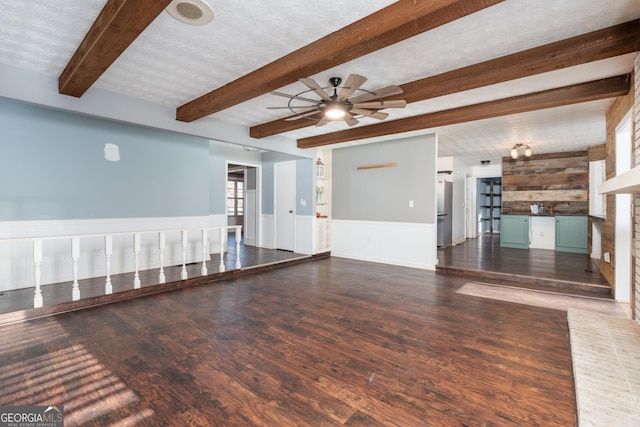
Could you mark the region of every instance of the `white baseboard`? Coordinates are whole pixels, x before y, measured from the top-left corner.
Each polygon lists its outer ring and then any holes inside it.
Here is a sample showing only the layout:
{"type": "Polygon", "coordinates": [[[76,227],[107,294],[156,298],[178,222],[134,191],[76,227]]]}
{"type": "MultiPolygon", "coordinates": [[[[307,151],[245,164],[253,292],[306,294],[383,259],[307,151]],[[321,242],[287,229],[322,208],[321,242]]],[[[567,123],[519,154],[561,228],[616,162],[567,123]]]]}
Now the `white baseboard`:
{"type": "Polygon", "coordinates": [[[466,238],[461,238],[463,239],[459,239],[452,242],[454,246],[455,245],[458,245],[464,243],[466,240],[466,238]]]}

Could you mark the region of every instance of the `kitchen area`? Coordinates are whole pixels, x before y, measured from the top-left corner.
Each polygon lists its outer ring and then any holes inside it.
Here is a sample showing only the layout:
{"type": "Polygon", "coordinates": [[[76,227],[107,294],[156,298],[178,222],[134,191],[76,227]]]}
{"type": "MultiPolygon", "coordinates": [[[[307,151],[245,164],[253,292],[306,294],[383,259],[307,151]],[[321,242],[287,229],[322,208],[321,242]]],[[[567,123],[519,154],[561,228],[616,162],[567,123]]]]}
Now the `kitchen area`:
{"type": "Polygon", "coordinates": [[[543,249],[584,254],[590,254],[590,237],[594,234],[590,227],[599,220],[596,216],[590,215],[590,169],[587,151],[551,153],[516,160],[509,158],[503,159],[501,232],[500,247],[527,249],[543,249]]]}
{"type": "Polygon", "coordinates": [[[597,188],[604,178],[603,144],[597,157],[590,150],[556,153],[543,153],[517,159],[504,157],[499,168],[477,171],[468,183],[477,187],[471,210],[472,219],[477,225],[475,237],[449,246],[438,245],[438,271],[446,273],[527,286],[549,287],[589,295],[611,295],[611,288],[601,271],[601,264],[613,263],[613,256],[608,260],[605,245],[601,241],[601,232],[604,228],[604,196],[598,194],[597,188]]]}
{"type": "Polygon", "coordinates": [[[473,188],[473,195],[467,200],[456,199],[454,183],[452,208],[452,183],[458,176],[457,168],[446,169],[452,165],[443,162],[438,173],[437,200],[437,245],[440,250],[465,243],[454,237],[451,241],[451,217],[456,228],[456,211],[465,210],[465,202],[469,202],[468,215],[473,217],[468,221],[475,223],[469,236],[491,241],[493,246],[507,248],[546,250],[562,253],[586,254],[597,261],[602,257],[607,262],[607,253],[601,247],[601,229],[604,222],[605,200],[603,195],[598,194],[597,186],[605,180],[604,144],[588,150],[523,155],[516,158],[504,156],[498,168],[485,167],[474,170],[465,188],[473,188]]]}

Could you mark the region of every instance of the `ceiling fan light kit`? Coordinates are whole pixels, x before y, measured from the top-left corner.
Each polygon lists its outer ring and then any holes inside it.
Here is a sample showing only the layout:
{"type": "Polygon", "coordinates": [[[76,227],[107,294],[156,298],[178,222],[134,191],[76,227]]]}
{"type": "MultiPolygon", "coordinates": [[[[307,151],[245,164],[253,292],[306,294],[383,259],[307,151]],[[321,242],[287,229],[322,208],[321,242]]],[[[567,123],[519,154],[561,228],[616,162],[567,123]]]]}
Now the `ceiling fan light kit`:
{"type": "Polygon", "coordinates": [[[205,25],[213,21],[214,15],[211,6],[203,0],[173,0],[166,9],[169,14],[177,20],[186,24],[197,26],[205,25]]]}
{"type": "Polygon", "coordinates": [[[380,120],[386,119],[389,114],[378,111],[387,108],[404,108],[407,103],[403,100],[396,100],[384,101],[385,97],[403,94],[402,88],[395,86],[390,86],[374,91],[359,88],[367,81],[367,78],[351,73],[342,87],[342,79],[338,77],[329,78],[330,87],[322,87],[314,80],[310,78],[303,78],[299,80],[309,89],[294,95],[290,95],[279,92],[271,92],[272,94],[289,98],[288,107],[267,107],[273,109],[285,108],[290,110],[295,115],[284,119],[288,121],[303,118],[317,121],[316,127],[325,125],[330,121],[342,120],[350,126],[360,123],[355,116],[371,117],[380,120]],[[316,95],[321,99],[312,99],[307,96],[312,93],[316,95]],[[357,91],[362,92],[355,97],[349,98],[357,91]],[[299,105],[293,103],[293,101],[307,103],[299,105]],[[317,118],[319,113],[321,117],[317,118]]]}
{"type": "Polygon", "coordinates": [[[350,108],[346,108],[346,105],[338,102],[334,102],[330,103],[327,103],[321,110],[328,119],[335,120],[342,119],[350,108]]]}

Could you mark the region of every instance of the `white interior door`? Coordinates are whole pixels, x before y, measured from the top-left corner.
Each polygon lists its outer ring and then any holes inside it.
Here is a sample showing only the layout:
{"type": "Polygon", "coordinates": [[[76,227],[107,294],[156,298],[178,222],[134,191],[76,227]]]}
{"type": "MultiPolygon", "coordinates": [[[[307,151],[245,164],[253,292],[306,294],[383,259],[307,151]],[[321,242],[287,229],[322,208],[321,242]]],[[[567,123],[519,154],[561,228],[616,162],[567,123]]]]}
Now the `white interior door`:
{"type": "Polygon", "coordinates": [[[275,237],[276,249],[294,251],[295,225],[295,172],[296,174],[295,162],[275,163],[275,237]]]}

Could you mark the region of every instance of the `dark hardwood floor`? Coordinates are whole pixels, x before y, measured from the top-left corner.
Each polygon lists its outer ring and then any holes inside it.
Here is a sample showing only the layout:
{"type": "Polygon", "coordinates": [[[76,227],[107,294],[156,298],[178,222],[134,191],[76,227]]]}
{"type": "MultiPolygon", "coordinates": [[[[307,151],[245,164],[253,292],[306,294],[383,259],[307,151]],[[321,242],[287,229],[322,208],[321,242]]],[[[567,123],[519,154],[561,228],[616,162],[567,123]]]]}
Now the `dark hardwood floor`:
{"type": "Polygon", "coordinates": [[[441,426],[575,426],[575,401],[566,312],[456,293],[468,279],[428,271],[334,258],[328,258],[257,274],[0,327],[0,405],[64,405],[65,426],[441,426]]]}
{"type": "Polygon", "coordinates": [[[500,247],[500,234],[484,234],[474,239],[468,239],[461,244],[438,250],[438,271],[450,274],[454,274],[508,284],[542,289],[543,288],[575,294],[611,298],[611,288],[600,272],[598,261],[594,260],[588,255],[540,249],[517,249],[500,247]]]}

